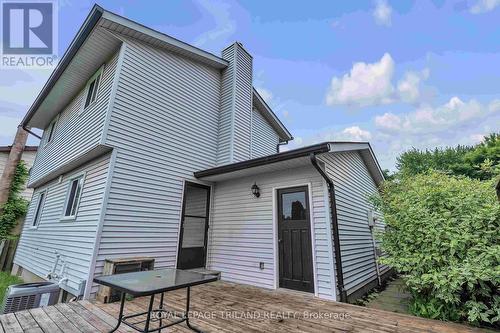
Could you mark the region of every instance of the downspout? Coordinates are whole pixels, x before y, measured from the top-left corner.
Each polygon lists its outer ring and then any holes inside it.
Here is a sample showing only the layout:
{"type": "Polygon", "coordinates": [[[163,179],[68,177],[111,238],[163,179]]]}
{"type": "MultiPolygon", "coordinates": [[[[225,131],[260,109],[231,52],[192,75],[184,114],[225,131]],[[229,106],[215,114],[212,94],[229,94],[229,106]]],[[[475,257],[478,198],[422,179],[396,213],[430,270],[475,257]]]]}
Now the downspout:
{"type": "Polygon", "coordinates": [[[340,296],[340,302],[347,302],[347,293],[345,289],[344,284],[342,265],[340,242],[337,214],[334,185],[333,182],[324,171],[318,164],[315,152],[310,154],[310,159],[313,166],[319,173],[323,177],[327,184],[329,193],[330,205],[330,212],[332,223],[332,229],[334,241],[334,247],[336,268],[337,286],[340,296]]]}
{"type": "Polygon", "coordinates": [[[31,130],[29,127],[23,125],[22,127],[23,129],[24,130],[30,134],[36,137],[41,140],[42,138],[42,137],[32,131],[31,130]]]}

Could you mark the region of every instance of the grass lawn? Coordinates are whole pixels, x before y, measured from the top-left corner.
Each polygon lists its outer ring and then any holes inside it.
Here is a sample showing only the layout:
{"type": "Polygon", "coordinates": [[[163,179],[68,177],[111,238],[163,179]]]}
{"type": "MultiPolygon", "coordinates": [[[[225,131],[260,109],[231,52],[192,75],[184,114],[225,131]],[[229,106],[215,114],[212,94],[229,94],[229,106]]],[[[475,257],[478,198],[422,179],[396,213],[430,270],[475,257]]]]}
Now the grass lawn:
{"type": "Polygon", "coordinates": [[[9,272],[0,272],[0,302],[2,302],[4,298],[5,293],[8,286],[15,284],[23,283],[22,279],[16,276],[12,276],[9,272]]]}

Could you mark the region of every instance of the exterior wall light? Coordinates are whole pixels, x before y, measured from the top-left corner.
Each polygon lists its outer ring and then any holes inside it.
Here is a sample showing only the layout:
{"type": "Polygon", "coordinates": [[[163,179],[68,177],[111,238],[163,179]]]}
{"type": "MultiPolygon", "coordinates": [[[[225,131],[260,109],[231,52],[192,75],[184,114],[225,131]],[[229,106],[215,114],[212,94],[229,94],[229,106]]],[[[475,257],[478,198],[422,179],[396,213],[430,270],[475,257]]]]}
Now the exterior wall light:
{"type": "Polygon", "coordinates": [[[256,198],[260,197],[260,190],[256,183],[254,183],[251,188],[252,193],[256,198]]]}

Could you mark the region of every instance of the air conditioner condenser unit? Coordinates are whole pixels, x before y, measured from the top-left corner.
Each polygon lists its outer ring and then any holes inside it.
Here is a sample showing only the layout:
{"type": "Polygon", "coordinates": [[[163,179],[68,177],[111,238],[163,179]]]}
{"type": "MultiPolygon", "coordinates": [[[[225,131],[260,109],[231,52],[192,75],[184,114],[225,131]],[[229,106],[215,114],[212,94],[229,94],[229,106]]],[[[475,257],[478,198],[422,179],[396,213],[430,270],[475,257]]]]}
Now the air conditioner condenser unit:
{"type": "Polygon", "coordinates": [[[59,293],[60,289],[57,283],[47,282],[26,283],[9,286],[7,290],[2,309],[2,313],[10,313],[28,309],[57,304],[59,297],[59,293]]]}

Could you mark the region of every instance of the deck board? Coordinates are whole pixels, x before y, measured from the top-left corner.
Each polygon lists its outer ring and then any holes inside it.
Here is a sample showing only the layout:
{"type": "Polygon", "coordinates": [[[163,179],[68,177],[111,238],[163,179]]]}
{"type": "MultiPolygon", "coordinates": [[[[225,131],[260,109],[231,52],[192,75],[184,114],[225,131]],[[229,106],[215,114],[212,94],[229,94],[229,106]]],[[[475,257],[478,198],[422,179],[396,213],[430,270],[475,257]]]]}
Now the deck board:
{"type": "MultiPolygon", "coordinates": [[[[192,291],[191,310],[193,314],[191,323],[206,332],[330,332],[364,332],[383,333],[400,332],[404,333],[417,332],[457,332],[486,332],[468,326],[425,319],[374,309],[318,299],[309,294],[281,290],[275,291],[219,281],[214,283],[193,287],[192,291]]],[[[106,332],[115,326],[119,308],[119,303],[105,304],[83,300],[76,302],[23,311],[13,314],[0,315],[0,332],[48,333],[77,332],[106,332]]],[[[185,290],[179,290],[165,294],[164,307],[174,311],[183,311],[186,300],[185,290]]],[[[142,297],[126,303],[125,315],[145,311],[150,299],[142,297]]],[[[179,333],[192,332],[182,323],[166,330],[179,333]]],[[[122,324],[118,332],[123,333],[134,331],[122,324]]],[[[159,296],[154,303],[159,305],[159,296]]],[[[152,328],[157,327],[158,323],[154,323],[152,328]]]]}

